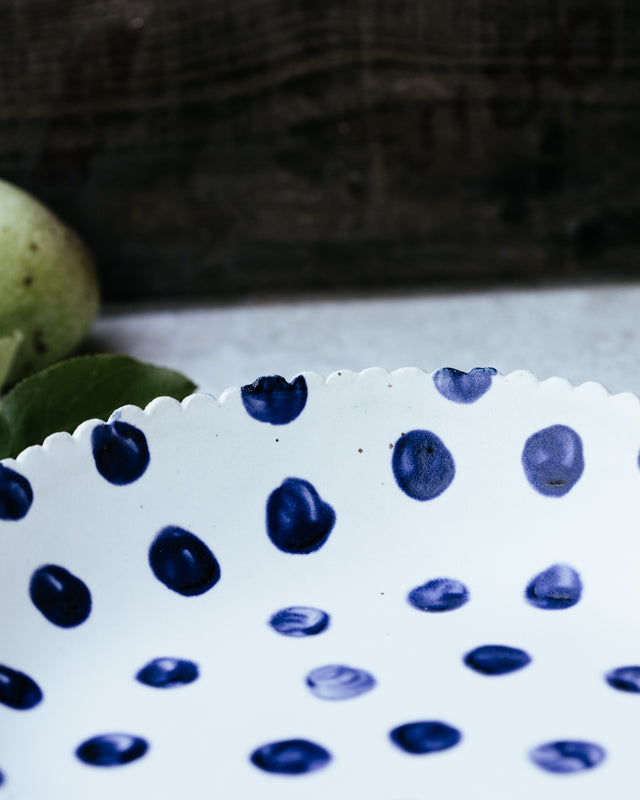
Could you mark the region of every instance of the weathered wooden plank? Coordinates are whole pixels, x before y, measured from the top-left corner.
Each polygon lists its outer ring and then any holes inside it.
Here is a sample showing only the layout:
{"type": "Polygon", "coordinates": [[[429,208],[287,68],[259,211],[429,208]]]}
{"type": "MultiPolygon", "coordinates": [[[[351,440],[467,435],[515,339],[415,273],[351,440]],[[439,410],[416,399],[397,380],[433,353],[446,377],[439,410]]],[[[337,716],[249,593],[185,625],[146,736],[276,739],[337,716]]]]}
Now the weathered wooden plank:
{"type": "Polygon", "coordinates": [[[438,282],[624,277],[638,274],[640,199],[640,100],[639,5],[633,0],[455,0],[378,0],[305,2],[301,0],[83,0],[6,0],[0,6],[0,173],[40,195],[82,233],[97,254],[107,298],[223,295],[325,288],[428,285],[438,282]]]}

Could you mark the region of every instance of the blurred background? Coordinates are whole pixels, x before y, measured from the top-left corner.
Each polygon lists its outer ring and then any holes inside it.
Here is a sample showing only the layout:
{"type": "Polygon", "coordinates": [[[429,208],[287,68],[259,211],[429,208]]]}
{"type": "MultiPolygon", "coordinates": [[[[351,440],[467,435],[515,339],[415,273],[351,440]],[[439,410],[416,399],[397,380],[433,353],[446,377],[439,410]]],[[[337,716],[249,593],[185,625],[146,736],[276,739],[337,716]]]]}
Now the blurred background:
{"type": "Polygon", "coordinates": [[[112,303],[200,298],[233,299],[323,291],[380,292],[456,287],[571,284],[637,278],[640,273],[640,4],[635,0],[258,0],[2,0],[0,10],[0,174],[45,201],[86,240],[98,262],[105,301],[112,303]]]}

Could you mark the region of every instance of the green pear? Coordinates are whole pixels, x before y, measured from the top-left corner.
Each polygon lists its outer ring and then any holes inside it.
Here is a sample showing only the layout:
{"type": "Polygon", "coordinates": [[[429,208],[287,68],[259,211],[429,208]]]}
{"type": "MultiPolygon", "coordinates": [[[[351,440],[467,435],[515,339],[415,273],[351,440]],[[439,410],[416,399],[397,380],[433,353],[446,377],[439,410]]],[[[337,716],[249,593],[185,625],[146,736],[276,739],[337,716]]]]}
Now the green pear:
{"type": "Polygon", "coordinates": [[[8,182],[0,180],[0,386],[12,383],[66,356],[78,346],[91,327],[99,306],[99,289],[95,266],[90,253],[79,237],[35,198],[8,182]]]}

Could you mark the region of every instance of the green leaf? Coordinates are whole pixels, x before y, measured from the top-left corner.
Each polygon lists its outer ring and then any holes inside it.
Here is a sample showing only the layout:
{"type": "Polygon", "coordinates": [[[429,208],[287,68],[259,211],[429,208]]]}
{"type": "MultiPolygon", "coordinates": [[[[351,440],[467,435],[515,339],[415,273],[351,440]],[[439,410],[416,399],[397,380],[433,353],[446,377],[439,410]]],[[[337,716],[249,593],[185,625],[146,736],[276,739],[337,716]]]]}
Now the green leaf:
{"type": "Polygon", "coordinates": [[[131,404],[143,407],[158,396],[169,396],[181,400],[195,390],[195,384],[178,372],[140,362],[124,355],[93,355],[73,358],[56,364],[16,384],[0,401],[0,458],[14,457],[28,446],[42,443],[47,436],[58,431],[73,432],[78,425],[88,419],[97,418],[106,421],[114,410],[124,405],[131,404]]]}
{"type": "Polygon", "coordinates": [[[16,354],[19,347],[23,340],[23,334],[17,330],[10,335],[0,336],[0,389],[1,389],[13,365],[16,354]]]}

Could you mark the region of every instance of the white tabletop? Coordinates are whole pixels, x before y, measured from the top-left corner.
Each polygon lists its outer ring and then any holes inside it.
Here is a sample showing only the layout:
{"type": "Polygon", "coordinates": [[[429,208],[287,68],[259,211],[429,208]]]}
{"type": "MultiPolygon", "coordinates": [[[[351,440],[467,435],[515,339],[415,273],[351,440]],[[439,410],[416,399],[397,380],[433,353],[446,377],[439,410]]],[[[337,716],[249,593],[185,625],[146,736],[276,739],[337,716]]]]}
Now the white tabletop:
{"type": "Polygon", "coordinates": [[[91,345],[103,351],[126,353],[138,359],[179,370],[191,377],[201,390],[218,396],[229,386],[246,384],[263,374],[280,374],[288,378],[307,369],[325,375],[340,369],[362,370],[373,365],[391,369],[414,365],[430,371],[446,365],[466,371],[475,366],[493,366],[503,373],[518,369],[532,370],[540,379],[561,375],[576,384],[594,379],[613,392],[630,391],[640,395],[640,285],[612,286],[537,290],[418,294],[402,297],[363,299],[324,299],[139,310],[134,308],[106,309],[95,325],[91,345]]]}

